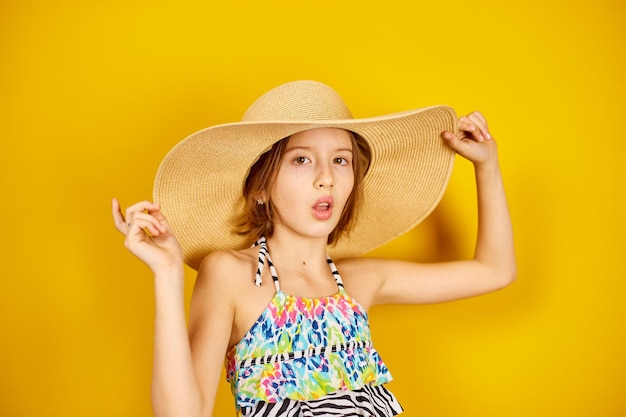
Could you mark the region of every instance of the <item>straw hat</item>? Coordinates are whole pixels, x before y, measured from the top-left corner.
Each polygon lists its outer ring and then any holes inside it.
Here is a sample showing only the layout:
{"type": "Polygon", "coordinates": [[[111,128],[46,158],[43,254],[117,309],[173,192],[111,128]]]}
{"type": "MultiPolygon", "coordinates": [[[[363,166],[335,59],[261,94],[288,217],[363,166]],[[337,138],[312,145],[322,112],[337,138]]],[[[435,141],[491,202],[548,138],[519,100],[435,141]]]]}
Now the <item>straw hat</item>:
{"type": "Polygon", "coordinates": [[[417,225],[436,207],[444,192],[453,166],[454,152],[444,144],[440,135],[445,130],[456,131],[456,114],[450,107],[439,106],[368,118],[354,119],[340,96],[330,87],[316,81],[295,81],[278,86],[257,99],[248,109],[241,122],[218,125],[194,133],[176,145],[166,156],[159,167],[154,184],[154,198],[160,205],[183,248],[186,263],[196,270],[207,253],[220,249],[240,249],[250,245],[250,239],[236,234],[233,220],[243,206],[243,183],[252,164],[276,142],[300,131],[322,127],[342,128],[356,133],[367,142],[371,153],[370,164],[363,182],[364,196],[357,223],[348,235],[341,236],[336,245],[329,247],[329,255],[338,258],[362,254],[391,240],[417,225]]]}

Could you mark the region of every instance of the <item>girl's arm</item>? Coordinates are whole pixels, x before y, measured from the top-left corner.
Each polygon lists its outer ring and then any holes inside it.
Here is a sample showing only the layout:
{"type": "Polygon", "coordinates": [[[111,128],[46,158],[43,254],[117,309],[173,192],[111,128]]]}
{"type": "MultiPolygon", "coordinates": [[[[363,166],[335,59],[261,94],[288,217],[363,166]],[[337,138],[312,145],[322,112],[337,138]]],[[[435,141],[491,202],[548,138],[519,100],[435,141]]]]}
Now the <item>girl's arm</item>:
{"type": "Polygon", "coordinates": [[[478,209],[478,229],[474,257],[469,260],[432,264],[422,264],[400,261],[363,258],[346,260],[340,264],[344,275],[360,277],[359,284],[348,289],[367,307],[384,303],[435,303],[478,295],[502,288],[514,281],[516,274],[516,265],[511,222],[498,160],[496,141],[490,135],[486,121],[480,113],[475,112],[459,119],[459,133],[445,132],[441,135],[447,144],[459,154],[473,163],[476,176],[478,209]]]}
{"type": "MultiPolygon", "coordinates": [[[[184,277],[182,249],[170,228],[158,205],[146,201],[133,205],[126,210],[126,217],[121,212],[119,201],[113,199],[112,209],[116,228],[126,236],[125,245],[132,253],[149,266],[154,274],[155,296],[155,305],[154,358],[152,384],[152,403],[155,416],[210,416],[221,368],[222,356],[209,362],[218,362],[218,365],[203,369],[203,375],[218,375],[203,379],[204,385],[199,384],[187,328],[184,298],[184,277]]],[[[226,335],[225,344],[229,341],[226,335]]]]}

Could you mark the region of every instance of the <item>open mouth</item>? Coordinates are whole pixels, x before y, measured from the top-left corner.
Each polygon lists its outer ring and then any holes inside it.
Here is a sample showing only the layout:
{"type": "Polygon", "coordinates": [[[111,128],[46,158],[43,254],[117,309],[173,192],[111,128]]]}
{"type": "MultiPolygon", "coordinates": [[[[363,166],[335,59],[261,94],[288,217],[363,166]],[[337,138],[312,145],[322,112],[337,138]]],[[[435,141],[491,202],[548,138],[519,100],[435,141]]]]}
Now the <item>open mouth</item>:
{"type": "Polygon", "coordinates": [[[329,219],[332,215],[333,201],[331,197],[323,197],[317,201],[313,207],[313,213],[315,217],[319,220],[325,220],[329,219]]]}
{"type": "Polygon", "coordinates": [[[317,204],[315,207],[316,210],[320,210],[324,211],[329,209],[330,208],[330,204],[328,203],[319,203],[321,204],[317,204]]]}

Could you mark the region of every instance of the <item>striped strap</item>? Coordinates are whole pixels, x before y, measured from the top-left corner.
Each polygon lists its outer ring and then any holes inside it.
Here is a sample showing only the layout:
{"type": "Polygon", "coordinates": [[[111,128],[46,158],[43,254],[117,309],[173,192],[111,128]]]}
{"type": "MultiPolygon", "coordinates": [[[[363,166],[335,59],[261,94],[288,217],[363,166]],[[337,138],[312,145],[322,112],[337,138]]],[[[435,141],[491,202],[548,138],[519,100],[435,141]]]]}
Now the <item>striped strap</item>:
{"type": "Polygon", "coordinates": [[[261,277],[264,267],[266,258],[270,269],[270,273],[272,277],[276,290],[279,291],[280,289],[279,283],[276,270],[269,254],[269,253],[265,237],[261,237],[253,246],[260,246],[259,250],[257,270],[255,276],[255,286],[260,287],[262,283],[262,279],[261,277]]]}
{"type": "MultiPolygon", "coordinates": [[[[259,246],[258,262],[255,277],[255,285],[259,288],[262,284],[262,278],[261,278],[266,258],[268,263],[273,281],[277,291],[279,291],[280,287],[276,270],[269,254],[267,243],[265,237],[261,237],[253,246],[259,246]]],[[[327,255],[326,259],[336,283],[340,289],[345,289],[339,273],[332,259],[327,255]]]]}
{"type": "Polygon", "coordinates": [[[343,290],[344,286],[342,280],[338,271],[334,263],[331,258],[327,255],[327,262],[329,266],[333,276],[339,288],[343,290]]]}

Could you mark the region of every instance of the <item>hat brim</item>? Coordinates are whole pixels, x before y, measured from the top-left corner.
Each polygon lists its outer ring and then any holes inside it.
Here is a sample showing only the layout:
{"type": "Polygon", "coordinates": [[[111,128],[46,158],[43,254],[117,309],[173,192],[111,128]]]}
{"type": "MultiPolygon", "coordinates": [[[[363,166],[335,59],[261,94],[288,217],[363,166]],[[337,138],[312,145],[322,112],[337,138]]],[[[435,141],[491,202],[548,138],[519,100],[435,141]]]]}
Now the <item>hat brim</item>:
{"type": "Polygon", "coordinates": [[[371,118],[336,120],[319,120],[255,122],[242,122],[219,125],[196,132],[179,143],[166,155],[157,172],[154,187],[154,200],[159,203],[173,230],[182,245],[186,264],[197,270],[205,256],[212,251],[223,249],[243,249],[251,243],[250,238],[237,234],[234,223],[244,204],[242,192],[245,178],[251,165],[277,141],[302,131],[323,127],[333,127],[349,130],[361,136],[368,144],[371,154],[370,164],[364,180],[364,199],[358,214],[358,221],[348,235],[341,237],[335,245],[329,248],[329,253],[334,259],[358,255],[379,247],[414,227],[432,212],[443,196],[453,167],[454,151],[443,143],[441,133],[446,130],[457,132],[457,119],[454,110],[445,106],[437,106],[371,118]]]}

